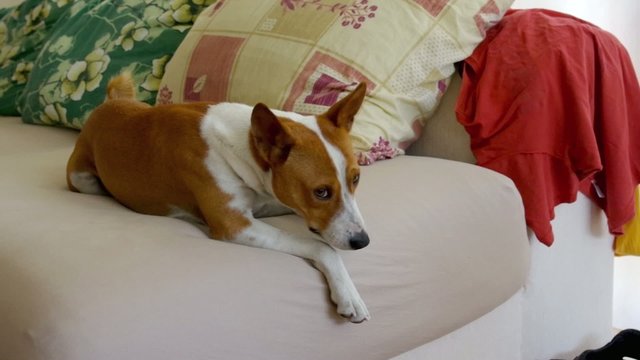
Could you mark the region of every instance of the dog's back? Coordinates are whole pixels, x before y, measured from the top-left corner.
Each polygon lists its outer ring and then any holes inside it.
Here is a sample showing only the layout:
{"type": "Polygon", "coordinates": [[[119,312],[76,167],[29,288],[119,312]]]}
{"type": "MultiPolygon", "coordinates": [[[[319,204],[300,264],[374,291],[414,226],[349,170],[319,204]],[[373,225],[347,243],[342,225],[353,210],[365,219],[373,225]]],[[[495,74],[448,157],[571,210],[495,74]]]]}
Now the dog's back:
{"type": "Polygon", "coordinates": [[[67,180],[70,190],[88,193],[109,193],[122,203],[137,211],[150,214],[165,215],[172,210],[166,207],[167,202],[192,210],[193,206],[188,206],[183,199],[186,195],[180,190],[184,187],[178,174],[193,173],[181,168],[191,166],[205,168],[200,164],[189,164],[189,160],[194,152],[201,158],[206,151],[206,145],[200,136],[200,122],[210,104],[204,103],[153,106],[136,100],[135,84],[130,74],[124,73],[109,81],[106,101],[95,109],[83,127],[67,166],[67,180]]]}

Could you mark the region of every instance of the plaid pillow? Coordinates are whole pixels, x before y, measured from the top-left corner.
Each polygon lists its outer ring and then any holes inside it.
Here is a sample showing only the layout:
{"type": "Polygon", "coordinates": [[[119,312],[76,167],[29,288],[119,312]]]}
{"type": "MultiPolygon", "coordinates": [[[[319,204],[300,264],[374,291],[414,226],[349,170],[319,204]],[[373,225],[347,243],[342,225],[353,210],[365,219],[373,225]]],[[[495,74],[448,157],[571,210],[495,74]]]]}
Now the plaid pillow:
{"type": "Polygon", "coordinates": [[[434,112],[454,70],[453,64],[467,57],[484,37],[486,29],[501,18],[513,0],[399,0],[393,1],[371,0],[221,0],[203,12],[167,67],[158,98],[158,102],[211,101],[228,101],[252,104],[263,102],[272,107],[301,113],[316,114],[322,112],[361,82],[368,83],[368,95],[355,121],[351,133],[361,163],[365,164],[402,153],[419,135],[424,121],[434,112]]]}

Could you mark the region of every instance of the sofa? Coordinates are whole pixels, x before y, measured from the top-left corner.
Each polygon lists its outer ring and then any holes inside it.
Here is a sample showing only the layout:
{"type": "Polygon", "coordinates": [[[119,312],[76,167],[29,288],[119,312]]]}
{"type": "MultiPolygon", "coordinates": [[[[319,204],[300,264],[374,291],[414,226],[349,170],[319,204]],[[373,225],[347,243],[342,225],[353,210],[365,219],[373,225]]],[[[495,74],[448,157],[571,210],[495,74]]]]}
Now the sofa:
{"type": "MultiPolygon", "coordinates": [[[[435,158],[447,153],[458,160],[471,155],[464,147],[465,135],[447,107],[456,96],[452,89],[430,126],[441,129],[424,133],[450,139],[441,148],[436,141],[416,142],[409,155],[363,167],[362,184],[357,196],[372,242],[365,250],[342,253],[346,265],[371,312],[372,320],[355,326],[335,316],[322,276],[308,264],[292,256],[213,241],[193,225],[176,219],[135,214],[108,197],[77,194],[66,190],[64,168],[78,134],[73,130],[27,125],[14,118],[1,118],[2,197],[0,282],[1,294],[0,359],[219,358],[299,358],[436,359],[462,357],[506,359],[537,359],[574,355],[584,349],[602,346],[610,337],[613,256],[603,214],[584,198],[558,208],[554,227],[558,244],[548,249],[526,231],[520,197],[511,181],[500,174],[463,162],[435,158]]],[[[300,220],[291,215],[267,220],[292,231],[307,232],[300,220]]]]}
{"type": "MultiPolygon", "coordinates": [[[[522,200],[513,182],[502,174],[477,166],[469,147],[469,136],[455,119],[454,110],[461,79],[454,75],[438,108],[405,155],[363,166],[357,198],[372,243],[363,250],[339,252],[371,313],[371,320],[354,325],[336,315],[322,275],[304,260],[276,252],[245,247],[209,239],[201,229],[178,219],[136,214],[109,197],[71,193],[65,185],[65,166],[78,134],[77,130],[25,124],[16,116],[0,118],[0,241],[0,359],[437,359],[460,358],[489,359],[532,359],[571,358],[586,349],[599,347],[611,338],[613,255],[604,213],[584,197],[558,207],[553,225],[556,242],[551,248],[541,244],[526,226],[522,200]]],[[[302,221],[292,214],[263,220],[294,233],[308,234],[302,221]]]]}

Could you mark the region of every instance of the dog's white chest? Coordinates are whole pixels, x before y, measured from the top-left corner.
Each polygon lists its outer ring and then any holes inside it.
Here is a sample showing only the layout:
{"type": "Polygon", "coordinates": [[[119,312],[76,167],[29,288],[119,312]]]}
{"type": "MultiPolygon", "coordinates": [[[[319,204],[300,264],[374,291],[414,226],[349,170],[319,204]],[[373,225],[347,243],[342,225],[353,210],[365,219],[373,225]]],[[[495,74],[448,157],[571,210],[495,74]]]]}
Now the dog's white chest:
{"type": "Polygon", "coordinates": [[[270,182],[268,178],[269,174],[261,170],[253,158],[249,144],[249,136],[252,108],[246,105],[230,103],[223,103],[211,107],[205,116],[201,125],[201,134],[208,146],[208,154],[205,161],[210,171],[224,191],[225,185],[231,185],[231,183],[241,182],[258,193],[271,192],[267,187],[270,182]]]}
{"type": "Polygon", "coordinates": [[[252,108],[246,105],[231,103],[223,103],[210,107],[201,124],[201,135],[208,145],[208,151],[205,161],[206,166],[219,187],[226,193],[232,196],[231,206],[242,212],[252,211],[260,216],[276,215],[291,212],[288,208],[284,207],[273,195],[271,184],[271,172],[262,170],[258,165],[253,157],[249,143],[249,136],[252,108]]]}

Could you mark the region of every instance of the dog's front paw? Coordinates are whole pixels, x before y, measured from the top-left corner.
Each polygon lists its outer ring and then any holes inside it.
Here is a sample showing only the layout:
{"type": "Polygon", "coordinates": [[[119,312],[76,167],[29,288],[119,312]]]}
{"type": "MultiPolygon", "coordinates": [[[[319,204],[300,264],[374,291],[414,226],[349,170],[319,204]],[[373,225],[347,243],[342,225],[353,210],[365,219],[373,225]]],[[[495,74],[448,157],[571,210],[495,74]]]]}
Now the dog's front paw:
{"type": "Polygon", "coordinates": [[[364,302],[356,290],[354,289],[343,296],[338,295],[334,301],[337,305],[337,311],[339,315],[347,319],[353,323],[360,323],[370,319],[370,314],[364,302]]]}

